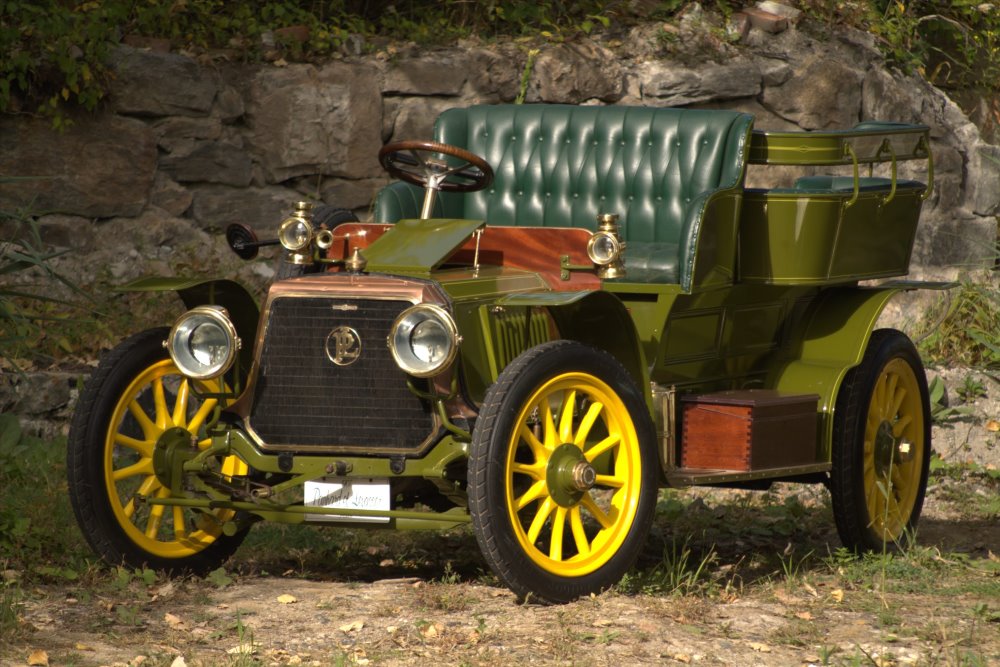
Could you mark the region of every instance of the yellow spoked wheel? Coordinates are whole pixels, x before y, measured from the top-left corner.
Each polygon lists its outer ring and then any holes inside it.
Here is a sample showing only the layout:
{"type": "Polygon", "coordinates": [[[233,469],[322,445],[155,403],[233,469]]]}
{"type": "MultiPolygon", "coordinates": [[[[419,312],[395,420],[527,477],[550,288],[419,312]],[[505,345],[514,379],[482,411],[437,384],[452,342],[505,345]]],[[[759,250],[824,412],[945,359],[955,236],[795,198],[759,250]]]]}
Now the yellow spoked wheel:
{"type": "MultiPolygon", "coordinates": [[[[134,336],[109,354],[84,389],[71,428],[67,458],[71,502],[82,530],[93,548],[109,562],[168,569],[205,570],[218,566],[238,545],[244,535],[224,536],[221,528],[234,514],[226,510],[202,511],[196,509],[147,504],[145,498],[170,498],[169,480],[163,478],[170,472],[170,446],[205,448],[210,444],[203,427],[218,405],[215,398],[199,399],[197,391],[216,391],[218,387],[192,381],[182,376],[161,346],[168,330],[159,328],[134,336]]],[[[229,476],[246,474],[246,465],[233,456],[219,462],[219,473],[229,476]]]]}
{"type": "Polygon", "coordinates": [[[842,541],[854,550],[877,550],[902,546],[912,538],[921,509],[927,480],[930,445],[929,399],[922,364],[911,342],[901,333],[892,329],[874,332],[862,363],[846,377],[839,396],[835,413],[833,464],[831,486],[835,516],[842,541]]]}
{"type": "Polygon", "coordinates": [[[470,510],[479,543],[496,574],[521,596],[560,603],[613,585],[635,561],[649,528],[656,493],[657,463],[650,419],[644,403],[629,374],[609,355],[578,343],[558,341],[531,349],[508,366],[488,393],[474,434],[470,460],[470,510]]]}

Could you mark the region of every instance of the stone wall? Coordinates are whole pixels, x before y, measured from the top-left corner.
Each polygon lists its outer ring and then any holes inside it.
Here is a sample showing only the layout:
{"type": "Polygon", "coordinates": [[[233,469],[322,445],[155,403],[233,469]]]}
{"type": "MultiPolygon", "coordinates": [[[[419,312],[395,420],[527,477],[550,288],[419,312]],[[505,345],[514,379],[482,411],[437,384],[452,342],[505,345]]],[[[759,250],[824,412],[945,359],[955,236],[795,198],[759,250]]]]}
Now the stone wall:
{"type": "MultiPolygon", "coordinates": [[[[245,264],[229,252],[218,232],[231,222],[247,222],[268,238],[296,200],[306,198],[355,209],[363,220],[376,191],[388,181],[376,162],[378,148],[389,140],[430,138],[435,116],[451,106],[514,101],[530,54],[517,44],[469,44],[431,52],[408,46],[321,64],[236,65],[221,59],[195,60],[183,55],[123,48],[115,56],[112,92],[98,115],[80,115],[65,134],[54,133],[47,121],[23,116],[0,116],[0,176],[30,177],[0,184],[0,210],[23,206],[37,212],[44,241],[71,251],[55,262],[84,289],[100,289],[144,274],[211,273],[233,276],[261,288],[273,274],[271,259],[245,264]]],[[[934,194],[925,206],[913,262],[914,275],[952,277],[965,268],[993,266],[1000,201],[1000,149],[981,140],[979,131],[946,96],[919,78],[888,70],[869,36],[851,30],[820,38],[808,24],[768,25],[737,24],[739,44],[717,40],[718,27],[693,10],[676,27],[657,24],[637,27],[622,35],[544,46],[536,53],[525,91],[527,102],[735,108],[755,114],[757,128],[780,130],[846,128],[868,118],[930,124],[936,173],[934,194]]],[[[20,413],[33,430],[48,434],[65,429],[65,417],[84,372],[0,377],[0,410],[20,413]]],[[[759,168],[748,175],[750,184],[781,185],[794,175],[788,168],[759,168]]],[[[923,179],[923,165],[906,165],[904,175],[923,179]]]]}
{"type": "MultiPolygon", "coordinates": [[[[428,51],[407,47],[320,64],[246,65],[122,47],[115,56],[113,88],[100,114],[79,116],[65,134],[53,132],[46,121],[22,116],[0,117],[0,175],[34,178],[0,184],[0,208],[27,207],[39,212],[44,238],[55,246],[74,248],[72,271],[84,285],[104,277],[119,280],[178,268],[232,268],[216,232],[235,221],[246,222],[268,237],[296,200],[307,198],[356,209],[363,218],[377,189],[387,181],[375,159],[384,141],[430,137],[434,116],[452,106],[513,101],[519,91],[528,51],[514,44],[489,45],[468,43],[456,48],[428,51]]],[[[712,36],[700,26],[705,19],[688,16],[664,38],[664,25],[640,26],[621,36],[546,45],[537,52],[526,89],[527,102],[736,108],[755,114],[758,129],[846,129],[865,118],[930,124],[936,173],[934,195],[927,203],[914,257],[916,274],[939,275],[992,262],[1000,197],[1000,148],[983,142],[977,129],[946,96],[919,78],[888,70],[869,36],[850,30],[822,39],[794,22],[778,34],[743,24],[740,44],[715,44],[709,57],[676,49],[667,54],[662,44],[698,42],[712,36]]],[[[752,181],[789,177],[779,170],[749,174],[752,181]]],[[[923,165],[908,165],[903,171],[923,179],[923,165]]],[[[266,279],[271,268],[259,264],[255,275],[266,279]]]]}

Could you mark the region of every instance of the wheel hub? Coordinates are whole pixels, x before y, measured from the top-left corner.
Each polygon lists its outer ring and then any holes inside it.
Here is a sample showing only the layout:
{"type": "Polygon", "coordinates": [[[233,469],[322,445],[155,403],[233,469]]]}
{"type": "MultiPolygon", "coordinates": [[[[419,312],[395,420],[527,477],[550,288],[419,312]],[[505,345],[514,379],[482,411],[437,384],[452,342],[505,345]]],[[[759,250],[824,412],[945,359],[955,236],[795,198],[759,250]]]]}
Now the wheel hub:
{"type": "Polygon", "coordinates": [[[183,475],[183,464],[197,454],[197,445],[191,433],[187,429],[180,427],[174,427],[164,431],[157,440],[153,454],[153,467],[154,473],[161,484],[173,492],[179,492],[183,475]]]}
{"type": "Polygon", "coordinates": [[[555,449],[549,459],[546,469],[546,480],[550,497],[559,505],[563,507],[574,507],[582,497],[596,482],[596,471],[585,458],[581,449],[573,443],[565,443],[555,449]]]}

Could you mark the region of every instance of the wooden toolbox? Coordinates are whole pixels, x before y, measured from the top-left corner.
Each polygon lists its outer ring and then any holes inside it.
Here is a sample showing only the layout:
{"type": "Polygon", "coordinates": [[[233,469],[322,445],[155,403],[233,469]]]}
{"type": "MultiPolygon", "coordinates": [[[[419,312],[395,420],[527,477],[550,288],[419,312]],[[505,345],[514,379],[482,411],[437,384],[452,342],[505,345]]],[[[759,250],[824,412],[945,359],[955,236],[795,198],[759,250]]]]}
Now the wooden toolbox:
{"type": "Polygon", "coordinates": [[[682,397],[682,421],[681,464],[683,468],[746,471],[817,463],[816,440],[818,395],[790,395],[763,389],[728,391],[682,397]]]}

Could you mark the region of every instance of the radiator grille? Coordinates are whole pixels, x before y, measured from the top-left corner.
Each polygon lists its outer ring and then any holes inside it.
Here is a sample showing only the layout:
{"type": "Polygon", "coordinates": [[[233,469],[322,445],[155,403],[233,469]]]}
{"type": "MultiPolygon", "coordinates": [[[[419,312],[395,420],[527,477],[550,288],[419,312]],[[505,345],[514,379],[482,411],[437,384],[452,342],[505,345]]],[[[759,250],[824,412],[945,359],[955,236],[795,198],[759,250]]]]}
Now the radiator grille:
{"type": "Polygon", "coordinates": [[[385,342],[394,319],[411,302],[368,299],[353,300],[325,297],[281,297],[271,305],[255,383],[250,423],[265,448],[366,453],[375,452],[412,452],[420,449],[431,433],[434,423],[427,405],[408,390],[405,375],[393,361],[385,342]],[[353,328],[360,335],[362,351],[358,360],[347,366],[337,366],[326,356],[326,338],[333,329],[344,326],[353,328]],[[357,305],[357,310],[343,310],[344,304],[357,305]]]}

